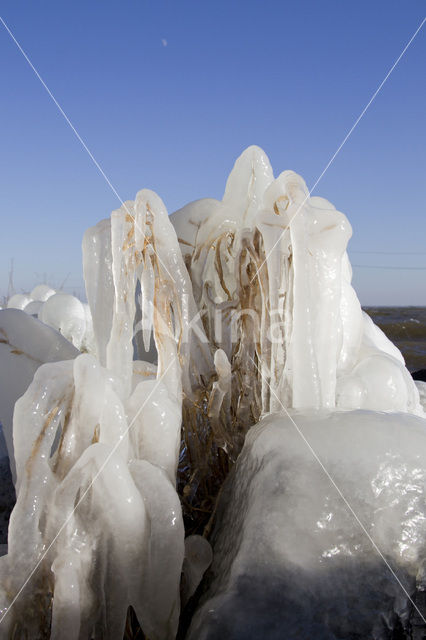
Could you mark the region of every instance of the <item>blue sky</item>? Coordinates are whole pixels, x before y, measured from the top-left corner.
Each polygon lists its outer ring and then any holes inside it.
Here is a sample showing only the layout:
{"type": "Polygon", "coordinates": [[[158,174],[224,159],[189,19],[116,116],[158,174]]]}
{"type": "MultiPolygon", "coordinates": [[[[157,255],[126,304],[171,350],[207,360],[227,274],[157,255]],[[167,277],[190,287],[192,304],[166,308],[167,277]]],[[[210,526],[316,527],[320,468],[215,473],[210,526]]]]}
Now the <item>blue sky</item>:
{"type": "MultiPolygon", "coordinates": [[[[312,186],[426,13],[424,1],[234,1],[90,0],[72,2],[4,0],[0,13],[122,198],[132,198],[140,188],[150,187],[160,194],[170,212],[199,197],[222,197],[225,181],[236,157],[250,144],[259,144],[268,153],[276,174],[287,168],[295,170],[312,186]]],[[[327,198],[348,216],[354,231],[349,253],[354,267],[354,285],[363,304],[426,304],[426,270],[406,268],[426,266],[426,209],[424,192],[426,165],[426,24],[314,191],[327,198]],[[398,266],[400,270],[372,268],[398,266]]],[[[1,126],[0,165],[0,294],[6,293],[10,261],[13,257],[16,290],[28,289],[45,277],[57,287],[68,274],[67,289],[81,291],[81,241],[84,231],[120,204],[1,24],[0,26],[1,126]]]]}

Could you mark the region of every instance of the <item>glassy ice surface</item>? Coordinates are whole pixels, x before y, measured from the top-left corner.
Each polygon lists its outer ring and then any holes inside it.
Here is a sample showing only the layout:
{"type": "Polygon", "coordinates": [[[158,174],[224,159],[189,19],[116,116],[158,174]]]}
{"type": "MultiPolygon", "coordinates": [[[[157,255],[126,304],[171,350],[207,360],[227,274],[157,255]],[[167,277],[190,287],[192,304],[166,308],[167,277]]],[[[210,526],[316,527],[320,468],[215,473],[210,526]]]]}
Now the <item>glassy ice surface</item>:
{"type": "Polygon", "coordinates": [[[188,640],[253,639],[258,638],[300,640],[308,638],[389,638],[398,617],[405,624],[411,608],[407,595],[386,564],[385,559],[411,597],[417,586],[426,586],[422,572],[426,531],[425,491],[426,487],[426,431],[423,419],[401,414],[387,415],[364,411],[351,412],[291,413],[302,435],[286,415],[269,416],[249,431],[240,458],[221,492],[212,538],[214,561],[205,581],[202,603],[194,618],[188,640]],[[356,518],[334,485],[333,480],[355,513],[356,518]],[[326,475],[313,450],[332,478],[326,475]]]}

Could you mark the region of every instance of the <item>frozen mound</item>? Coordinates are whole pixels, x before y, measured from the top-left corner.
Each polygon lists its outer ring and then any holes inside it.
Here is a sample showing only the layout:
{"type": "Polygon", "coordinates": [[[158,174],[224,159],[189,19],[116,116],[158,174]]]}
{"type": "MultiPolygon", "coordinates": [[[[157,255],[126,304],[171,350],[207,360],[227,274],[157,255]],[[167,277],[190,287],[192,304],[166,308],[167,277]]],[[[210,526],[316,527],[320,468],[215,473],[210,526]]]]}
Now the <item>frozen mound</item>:
{"type": "Polygon", "coordinates": [[[8,300],[7,307],[22,310],[58,331],[80,351],[96,354],[91,313],[89,305],[83,303],[75,296],[56,291],[47,285],[41,284],[34,287],[30,294],[15,294],[8,300]]]}
{"type": "Polygon", "coordinates": [[[23,310],[29,315],[34,316],[32,317],[38,318],[40,312],[42,308],[44,303],[41,301],[33,300],[26,305],[23,310]]]}
{"type": "MultiPolygon", "coordinates": [[[[59,292],[53,292],[43,301],[35,301],[27,305],[23,310],[27,313],[37,315],[38,319],[50,326],[58,331],[77,348],[81,351],[96,354],[95,340],[94,340],[92,319],[89,305],[80,301],[79,299],[72,295],[59,292]]],[[[39,285],[36,290],[43,286],[39,285]]],[[[39,295],[43,292],[39,290],[39,295]]]]}
{"type": "Polygon", "coordinates": [[[23,310],[31,301],[32,303],[32,299],[29,295],[23,294],[15,294],[9,298],[7,304],[7,308],[23,310]]]}
{"type": "Polygon", "coordinates": [[[48,298],[41,308],[38,314],[39,319],[46,324],[58,330],[62,335],[79,349],[81,348],[86,329],[86,314],[82,303],[72,295],[60,293],[56,293],[48,298]]]}
{"type": "Polygon", "coordinates": [[[7,303],[7,308],[13,308],[23,310],[32,302],[38,302],[43,303],[50,297],[56,293],[56,291],[48,286],[49,285],[41,284],[33,288],[31,292],[27,294],[18,294],[12,295],[9,299],[7,303]]]}
{"type": "Polygon", "coordinates": [[[52,296],[57,292],[52,288],[45,284],[39,284],[34,287],[29,295],[30,295],[31,299],[35,301],[45,302],[52,296]]]}
{"type": "Polygon", "coordinates": [[[398,413],[387,415],[364,411],[292,413],[297,429],[289,416],[275,414],[264,419],[249,431],[241,454],[222,491],[215,516],[212,537],[214,560],[204,584],[205,592],[188,634],[188,640],[232,640],[266,638],[273,640],[339,639],[370,638],[376,640],[389,638],[398,621],[405,628],[412,606],[409,600],[417,587],[426,587],[425,578],[421,570],[426,548],[426,425],[423,419],[398,413]]]}

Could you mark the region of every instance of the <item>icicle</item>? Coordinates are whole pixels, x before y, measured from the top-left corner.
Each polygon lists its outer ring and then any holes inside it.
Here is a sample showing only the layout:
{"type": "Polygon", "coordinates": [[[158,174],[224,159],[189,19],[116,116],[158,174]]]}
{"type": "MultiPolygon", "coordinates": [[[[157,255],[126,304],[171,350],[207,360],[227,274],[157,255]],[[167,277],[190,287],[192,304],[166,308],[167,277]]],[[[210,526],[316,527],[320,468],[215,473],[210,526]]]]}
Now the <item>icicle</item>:
{"type": "Polygon", "coordinates": [[[112,269],[111,230],[111,220],[101,220],[97,225],[86,230],[83,239],[82,247],[83,255],[83,270],[87,296],[93,321],[93,327],[97,348],[97,356],[102,365],[106,367],[106,351],[111,332],[114,303],[115,296],[112,269]]]}
{"type": "Polygon", "coordinates": [[[150,346],[150,340],[153,328],[154,312],[154,303],[155,281],[151,255],[146,252],[141,278],[141,294],[142,300],[141,304],[142,314],[142,331],[144,348],[148,353],[150,346]]]}

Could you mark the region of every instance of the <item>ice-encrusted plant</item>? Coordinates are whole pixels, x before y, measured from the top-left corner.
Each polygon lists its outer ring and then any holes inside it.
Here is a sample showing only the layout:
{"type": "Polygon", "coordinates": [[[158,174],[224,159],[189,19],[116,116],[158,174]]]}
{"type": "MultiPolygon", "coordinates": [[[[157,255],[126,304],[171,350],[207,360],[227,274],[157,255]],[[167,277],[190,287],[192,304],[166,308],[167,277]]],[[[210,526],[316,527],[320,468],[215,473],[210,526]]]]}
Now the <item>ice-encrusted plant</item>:
{"type": "Polygon", "coordinates": [[[94,333],[93,353],[80,355],[73,360],[41,365],[27,391],[15,406],[13,431],[17,500],[9,526],[9,553],[1,561],[1,630],[6,637],[73,639],[82,638],[121,638],[130,605],[149,640],[175,638],[179,616],[179,588],[184,552],[184,513],[187,531],[201,532],[213,509],[215,497],[241,447],[248,428],[266,414],[284,407],[299,409],[369,409],[422,414],[417,391],[399,352],[362,312],[351,282],[351,269],[345,249],[352,231],[346,217],[324,199],[310,196],[302,177],[287,170],[275,179],[267,157],[258,147],[249,147],[237,161],[227,183],[223,200],[199,200],[169,217],[160,197],[147,189],[85,233],[83,244],[84,274],[94,333]]]}

